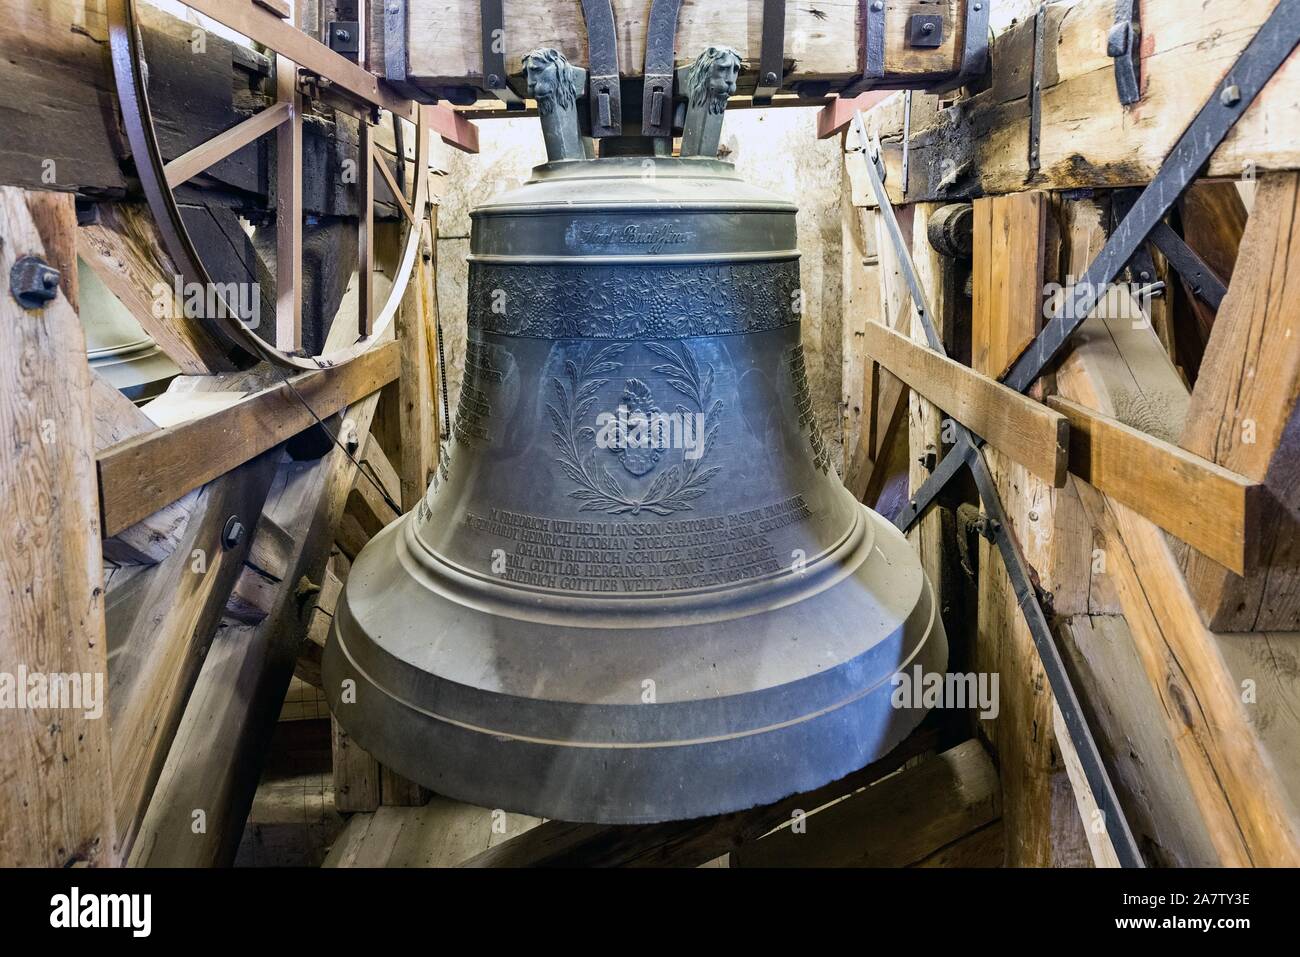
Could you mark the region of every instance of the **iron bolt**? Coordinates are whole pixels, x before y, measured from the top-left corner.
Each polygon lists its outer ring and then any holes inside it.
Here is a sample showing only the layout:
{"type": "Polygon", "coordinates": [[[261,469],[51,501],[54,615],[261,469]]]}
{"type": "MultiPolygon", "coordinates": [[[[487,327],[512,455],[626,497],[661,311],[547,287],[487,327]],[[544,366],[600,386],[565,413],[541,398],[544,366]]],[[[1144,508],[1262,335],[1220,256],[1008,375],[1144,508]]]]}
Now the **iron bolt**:
{"type": "Polygon", "coordinates": [[[50,266],[38,256],[22,256],[14,264],[10,273],[10,284],[11,292],[17,302],[25,309],[39,309],[56,297],[61,276],[58,270],[50,266]]]}
{"type": "Polygon", "coordinates": [[[238,546],[243,540],[245,533],[245,528],[237,516],[231,516],[225,525],[222,535],[222,543],[224,548],[228,549],[232,549],[238,546]]]}
{"type": "Polygon", "coordinates": [[[345,29],[337,29],[335,32],[336,39],[342,42],[346,42],[350,40],[351,36],[349,31],[345,29]]]}
{"type": "Polygon", "coordinates": [[[872,11],[879,12],[884,9],[884,5],[883,0],[875,0],[872,4],[872,11]]]}
{"type": "Polygon", "coordinates": [[[764,83],[768,85],[772,85],[776,83],[778,78],[776,74],[772,72],[769,72],[764,75],[764,83]]]}
{"type": "Polygon", "coordinates": [[[1241,91],[1238,85],[1232,84],[1224,88],[1220,97],[1221,103],[1226,107],[1233,107],[1241,101],[1241,91]]]}
{"type": "Polygon", "coordinates": [[[934,24],[931,22],[926,22],[922,27],[922,33],[928,35],[933,33],[935,28],[934,24]]]}

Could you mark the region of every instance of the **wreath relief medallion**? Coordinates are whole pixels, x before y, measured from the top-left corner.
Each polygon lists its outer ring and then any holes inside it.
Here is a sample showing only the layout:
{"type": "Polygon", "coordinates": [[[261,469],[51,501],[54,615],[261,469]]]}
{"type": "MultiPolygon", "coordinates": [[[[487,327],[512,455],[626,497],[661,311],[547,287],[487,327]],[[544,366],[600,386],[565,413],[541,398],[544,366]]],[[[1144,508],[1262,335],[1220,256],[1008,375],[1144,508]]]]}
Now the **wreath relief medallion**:
{"type": "Polygon", "coordinates": [[[687,424],[679,433],[692,443],[674,464],[662,468],[665,461],[679,458],[665,454],[664,434],[659,428],[666,420],[650,386],[639,378],[626,378],[621,393],[620,416],[634,415],[640,428],[647,422],[640,441],[601,447],[596,429],[588,424],[600,392],[624,368],[623,355],[634,344],[626,343],[597,348],[588,345],[580,358],[565,360],[565,375],[551,378],[556,402],[547,406],[555,428],[551,434],[558,452],[557,461],[564,473],[578,485],[567,495],[582,502],[579,511],[603,511],[610,514],[638,514],[644,511],[661,516],[692,509],[692,502],[702,496],[721,468],[707,465],[724,403],[712,397],[714,377],[712,366],[701,366],[685,343],[674,348],[656,341],[639,344],[663,361],[651,370],[665,378],[664,384],[685,398],[689,404],[675,404],[675,423],[700,423],[696,429],[687,424]],[[631,477],[627,488],[605,462],[617,461],[631,477]],[[651,479],[642,492],[638,478],[651,479]]]}

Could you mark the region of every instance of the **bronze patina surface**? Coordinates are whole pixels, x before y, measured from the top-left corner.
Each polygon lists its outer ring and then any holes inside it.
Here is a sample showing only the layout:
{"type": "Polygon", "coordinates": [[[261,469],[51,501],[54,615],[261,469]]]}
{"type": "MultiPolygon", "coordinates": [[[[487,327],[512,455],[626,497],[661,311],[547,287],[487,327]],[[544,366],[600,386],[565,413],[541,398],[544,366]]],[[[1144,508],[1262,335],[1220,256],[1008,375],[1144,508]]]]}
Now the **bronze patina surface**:
{"type": "Polygon", "coordinates": [[[385,765],[444,794],[481,805],[576,821],[639,823],[716,814],[767,802],[832,781],[888,752],[922,719],[922,710],[893,707],[891,677],[902,669],[943,670],[948,649],[929,585],[908,542],[843,488],[813,418],[802,349],[794,206],[743,182],[729,164],[702,157],[613,155],[548,162],[525,185],[473,211],[467,368],[448,454],[420,506],[378,535],[353,563],[324,660],[324,685],[335,715],[353,738],[385,765]]]}

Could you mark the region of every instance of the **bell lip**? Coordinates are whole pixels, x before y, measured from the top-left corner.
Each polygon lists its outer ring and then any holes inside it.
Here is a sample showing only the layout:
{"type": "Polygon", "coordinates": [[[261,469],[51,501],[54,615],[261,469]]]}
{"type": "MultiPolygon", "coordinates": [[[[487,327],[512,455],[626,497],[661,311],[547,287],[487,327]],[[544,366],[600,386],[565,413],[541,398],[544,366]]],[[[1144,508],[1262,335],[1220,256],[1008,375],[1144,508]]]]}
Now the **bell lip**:
{"type": "Polygon", "coordinates": [[[876,547],[876,524],[867,517],[865,508],[852,509],[853,520],[839,539],[808,560],[802,572],[786,568],[755,577],[707,587],[628,595],[555,589],[503,580],[453,562],[435,550],[418,533],[418,508],[399,521],[401,558],[409,558],[425,575],[425,584],[447,599],[500,617],[572,627],[660,628],[669,625],[709,624],[741,618],[808,600],[856,574],[876,547]]]}
{"type": "MultiPolygon", "coordinates": [[[[497,739],[556,748],[638,750],[691,747],[725,742],[780,731],[823,718],[848,707],[892,684],[895,677],[903,673],[925,652],[936,635],[942,635],[946,652],[946,634],[940,619],[932,583],[923,575],[923,588],[913,611],[896,630],[898,641],[906,655],[894,668],[848,695],[786,718],[722,733],[689,737],[640,741],[618,740],[587,740],[535,736],[499,727],[487,727],[433,711],[407,700],[379,682],[358,663],[342,638],[340,617],[332,624],[329,644],[334,654],[343,656],[350,672],[364,679],[366,687],[382,695],[398,707],[433,721],[497,739]],[[924,623],[914,621],[916,611],[924,607],[924,623]],[[908,649],[907,643],[909,636],[915,636],[915,643],[908,649]]],[[[802,685],[817,683],[827,678],[825,672],[812,672],[786,683],[709,698],[668,702],[648,706],[683,712],[700,704],[774,696],[802,685]]],[[[570,701],[546,701],[551,704],[632,713],[644,712],[648,705],[639,703],[593,703],[570,701]]],[[[528,699],[508,693],[475,689],[490,695],[507,706],[510,702],[535,703],[540,699],[528,699]]],[[[837,669],[851,669],[858,660],[876,653],[881,646],[875,643],[862,651],[857,658],[838,663],[837,669]]],[[[340,682],[327,682],[326,694],[333,712],[337,703],[330,693],[340,682]]]]}

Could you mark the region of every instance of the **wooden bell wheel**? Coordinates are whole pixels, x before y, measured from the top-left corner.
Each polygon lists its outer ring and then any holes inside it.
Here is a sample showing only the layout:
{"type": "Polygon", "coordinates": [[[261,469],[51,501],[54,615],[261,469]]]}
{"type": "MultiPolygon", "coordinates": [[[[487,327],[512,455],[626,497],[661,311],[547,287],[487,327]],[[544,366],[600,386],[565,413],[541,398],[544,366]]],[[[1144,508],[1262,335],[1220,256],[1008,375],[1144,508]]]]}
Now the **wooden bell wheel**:
{"type": "Polygon", "coordinates": [[[185,284],[196,284],[218,302],[214,315],[205,318],[225,343],[281,366],[307,370],[336,366],[357,357],[379,342],[392,322],[413,267],[427,210],[429,121],[426,108],[392,94],[377,78],[253,0],[183,0],[187,6],[274,52],[275,103],[168,162],[161,152],[148,99],[147,73],[138,25],[137,0],[109,0],[107,7],[113,73],[124,125],[142,188],[158,228],[162,244],[185,284]],[[358,207],[358,274],[356,319],[338,314],[333,323],[355,321],[356,337],[346,345],[314,356],[303,349],[303,94],[298,86],[300,74],[330,92],[329,105],[357,112],[360,133],[356,180],[358,207]],[[245,320],[212,279],[186,227],[173,190],[264,135],[274,133],[277,139],[275,169],[275,327],[264,334],[245,320]],[[375,173],[377,169],[405,219],[404,237],[397,243],[392,285],[382,303],[376,303],[375,173]],[[403,128],[413,130],[415,171],[409,196],[375,148],[376,125],[385,111],[392,117],[396,142],[404,142],[403,128]]]}

